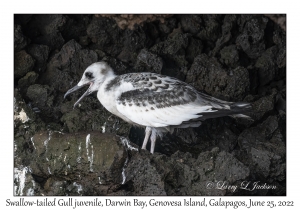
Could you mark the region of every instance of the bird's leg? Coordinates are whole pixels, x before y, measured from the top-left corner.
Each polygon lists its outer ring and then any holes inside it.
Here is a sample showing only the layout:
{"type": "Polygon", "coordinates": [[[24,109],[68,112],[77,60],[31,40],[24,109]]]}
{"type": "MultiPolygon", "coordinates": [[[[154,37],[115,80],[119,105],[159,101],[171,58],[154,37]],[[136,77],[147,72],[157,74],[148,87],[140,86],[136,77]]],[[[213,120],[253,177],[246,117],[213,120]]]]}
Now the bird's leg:
{"type": "Polygon", "coordinates": [[[150,153],[153,154],[154,152],[155,145],[156,141],[157,133],[155,129],[151,131],[153,132],[152,133],[150,139],[151,137],[151,146],[150,153]]]}
{"type": "Polygon", "coordinates": [[[143,147],[141,148],[146,150],[146,146],[150,135],[151,133],[151,128],[150,127],[146,127],[145,132],[145,136],[144,141],[142,146],[143,147]]]}

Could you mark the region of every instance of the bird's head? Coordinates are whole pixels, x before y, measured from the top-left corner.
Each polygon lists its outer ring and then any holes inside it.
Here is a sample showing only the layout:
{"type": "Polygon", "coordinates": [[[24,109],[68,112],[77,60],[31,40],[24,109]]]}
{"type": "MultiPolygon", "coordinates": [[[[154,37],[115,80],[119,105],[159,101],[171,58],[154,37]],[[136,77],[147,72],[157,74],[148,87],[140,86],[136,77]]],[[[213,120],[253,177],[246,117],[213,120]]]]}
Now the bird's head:
{"type": "Polygon", "coordinates": [[[87,68],[84,72],[82,77],[78,84],[72,88],[68,90],[64,96],[64,98],[71,93],[76,91],[87,85],[89,85],[89,87],[85,93],[75,102],[74,107],[86,96],[92,93],[93,92],[98,91],[100,87],[106,79],[111,77],[115,75],[111,67],[105,62],[101,61],[102,62],[98,62],[94,63],[88,67],[87,68]]]}

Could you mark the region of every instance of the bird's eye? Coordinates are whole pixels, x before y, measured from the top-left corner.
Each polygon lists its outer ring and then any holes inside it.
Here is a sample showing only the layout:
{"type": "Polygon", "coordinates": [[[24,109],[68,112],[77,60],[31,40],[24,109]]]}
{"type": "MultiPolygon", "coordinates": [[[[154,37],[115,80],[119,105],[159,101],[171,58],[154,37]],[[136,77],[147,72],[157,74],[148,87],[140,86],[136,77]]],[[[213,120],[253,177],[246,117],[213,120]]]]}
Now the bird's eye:
{"type": "Polygon", "coordinates": [[[92,79],[93,78],[93,74],[90,72],[86,72],[85,75],[88,79],[92,79]]]}

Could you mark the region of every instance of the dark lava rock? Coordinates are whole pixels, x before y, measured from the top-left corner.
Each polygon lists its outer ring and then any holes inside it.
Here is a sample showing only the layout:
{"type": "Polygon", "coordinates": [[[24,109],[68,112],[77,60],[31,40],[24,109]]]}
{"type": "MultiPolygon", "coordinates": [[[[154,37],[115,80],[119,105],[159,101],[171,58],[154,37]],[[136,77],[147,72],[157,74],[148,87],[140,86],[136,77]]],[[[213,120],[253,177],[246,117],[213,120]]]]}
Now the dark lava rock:
{"type": "Polygon", "coordinates": [[[282,30],[282,31],[286,31],[286,14],[266,14],[264,15],[268,17],[277,24],[282,30]]]}
{"type": "Polygon", "coordinates": [[[90,43],[90,39],[88,38],[86,30],[89,23],[91,22],[92,18],[93,15],[73,14],[67,14],[69,15],[64,15],[65,20],[66,18],[66,22],[64,25],[60,30],[62,35],[66,41],[68,41],[74,39],[77,41],[79,41],[82,46],[87,45],[90,43]]]}
{"type": "Polygon", "coordinates": [[[83,49],[75,40],[71,40],[65,44],[59,52],[55,54],[49,62],[45,73],[41,79],[40,83],[46,84],[64,93],[69,89],[74,86],[78,83],[85,69],[91,64],[97,61],[97,53],[91,50],[83,49]]]}
{"type": "Polygon", "coordinates": [[[64,15],[58,14],[53,14],[49,15],[35,15],[32,19],[30,23],[30,24],[32,27],[36,27],[40,33],[44,35],[49,34],[50,34],[57,31],[61,31],[64,26],[66,23],[66,19],[64,15]]]}
{"type": "Polygon", "coordinates": [[[114,70],[117,75],[125,74],[127,73],[134,72],[136,71],[132,69],[134,68],[130,65],[121,61],[120,60],[109,56],[104,56],[106,57],[103,57],[102,61],[104,61],[110,64],[111,66],[114,70]]]}
{"type": "Polygon", "coordinates": [[[216,59],[212,58],[208,58],[207,54],[201,54],[195,58],[194,62],[191,67],[187,73],[186,82],[191,84],[199,90],[204,91],[213,96],[225,100],[243,100],[243,99],[249,90],[250,84],[249,79],[249,75],[247,69],[240,67],[233,69],[229,72],[226,72],[221,66],[216,59]]]}
{"type": "Polygon", "coordinates": [[[93,49],[101,49],[112,56],[117,56],[121,53],[123,46],[124,41],[123,32],[117,25],[115,21],[111,19],[100,17],[93,17],[93,18],[90,24],[88,25],[87,30],[87,34],[91,41],[94,45],[93,49]]]}
{"type": "Polygon", "coordinates": [[[221,57],[220,61],[224,64],[230,67],[236,67],[237,63],[239,59],[239,53],[235,45],[230,45],[225,47],[220,51],[221,57]]]}
{"type": "Polygon", "coordinates": [[[222,15],[217,15],[213,14],[215,15],[206,15],[202,16],[203,22],[202,26],[201,24],[201,29],[197,35],[201,40],[216,41],[219,36],[220,36],[221,28],[221,27],[220,23],[222,15]]]}
{"type": "Polygon", "coordinates": [[[46,69],[47,63],[45,62],[47,62],[50,50],[48,46],[46,45],[39,45],[33,44],[28,46],[27,51],[35,60],[36,62],[34,68],[35,71],[38,72],[42,72],[46,69]]]}
{"type": "Polygon", "coordinates": [[[217,40],[216,45],[212,52],[212,55],[215,56],[223,46],[229,42],[234,36],[234,29],[236,28],[237,22],[237,15],[229,14],[230,15],[225,15],[223,22],[222,29],[222,36],[217,40]]]}
{"type": "Polygon", "coordinates": [[[131,195],[140,195],[144,196],[149,195],[166,195],[163,177],[156,165],[153,161],[153,157],[146,151],[141,151],[141,153],[134,153],[129,162],[125,170],[126,178],[125,184],[131,185],[133,191],[131,195]]]}
{"type": "Polygon", "coordinates": [[[163,67],[163,61],[160,57],[155,54],[150,52],[146,49],[142,49],[138,55],[137,57],[137,61],[134,68],[140,72],[149,72],[161,73],[161,71],[163,67]]]}
{"type": "Polygon", "coordinates": [[[23,26],[28,26],[25,24],[29,24],[28,23],[31,19],[33,15],[31,14],[16,14],[18,15],[14,15],[14,19],[15,23],[20,25],[23,26]]]}
{"type": "Polygon", "coordinates": [[[167,39],[166,41],[162,42],[159,43],[153,46],[150,50],[160,55],[184,55],[185,51],[185,48],[187,48],[189,41],[188,37],[190,36],[187,34],[177,33],[167,39]]]}
{"type": "Polygon", "coordinates": [[[122,49],[122,50],[118,56],[118,60],[119,59],[124,62],[130,63],[134,63],[137,57],[137,53],[136,52],[140,51],[142,48],[147,47],[149,40],[149,39],[146,34],[145,31],[140,28],[134,31],[127,29],[124,33],[124,45],[122,49]]]}
{"type": "Polygon", "coordinates": [[[180,15],[180,21],[183,31],[193,34],[197,34],[195,35],[202,40],[212,41],[216,41],[220,33],[220,28],[219,19],[222,17],[219,15],[205,15],[201,16],[197,15],[180,15]]]}
{"type": "Polygon", "coordinates": [[[25,32],[27,35],[35,44],[46,45],[51,49],[49,50],[60,49],[61,47],[65,41],[61,34],[61,30],[62,30],[66,23],[66,19],[64,15],[54,14],[50,15],[33,15],[33,16],[29,22],[25,32]]]}
{"type": "Polygon", "coordinates": [[[274,109],[275,97],[277,93],[277,92],[274,88],[273,91],[269,94],[268,95],[261,98],[252,103],[253,111],[251,115],[252,118],[256,120],[258,120],[262,118],[264,116],[266,116],[266,114],[270,114],[274,109]]]}
{"type": "Polygon", "coordinates": [[[201,16],[197,15],[181,15],[179,16],[180,20],[180,23],[183,30],[188,33],[194,34],[198,34],[201,29],[202,24],[203,20],[202,20],[201,16]]]}
{"type": "Polygon", "coordinates": [[[286,32],[282,30],[281,31],[279,27],[274,28],[276,29],[273,33],[273,39],[274,43],[278,46],[279,51],[278,52],[276,61],[278,68],[285,68],[286,64],[286,32]]]}
{"type": "MultiPolygon", "coordinates": [[[[125,141],[120,141],[120,139],[112,135],[103,134],[95,132],[89,133],[66,134],[55,131],[47,133],[43,132],[38,133],[33,136],[30,141],[33,149],[31,153],[19,158],[27,159],[31,169],[27,173],[31,174],[35,181],[39,183],[43,183],[43,188],[33,194],[40,195],[44,194],[48,195],[94,195],[117,194],[111,189],[120,187],[124,179],[122,173],[127,157],[126,147],[135,148],[130,145],[126,145],[125,141]]],[[[17,150],[22,145],[17,143],[17,150]]]]}
{"type": "Polygon", "coordinates": [[[83,46],[88,46],[90,44],[90,40],[88,36],[83,36],[79,37],[79,44],[83,46]]]}
{"type": "Polygon", "coordinates": [[[15,78],[19,78],[25,76],[26,74],[27,73],[33,69],[35,62],[33,58],[28,54],[27,54],[25,50],[23,50],[21,51],[16,53],[14,59],[14,74],[15,78]]]}
{"type": "Polygon", "coordinates": [[[97,131],[105,133],[114,133],[118,135],[124,136],[128,136],[131,125],[123,121],[109,113],[105,109],[99,102],[97,98],[87,97],[77,108],[73,109],[73,105],[78,98],[74,100],[66,102],[62,105],[60,110],[63,115],[59,120],[64,123],[64,130],[72,133],[85,130],[86,131],[97,131]]]}
{"type": "Polygon", "coordinates": [[[267,18],[261,16],[250,19],[251,20],[247,21],[243,28],[243,32],[238,36],[236,40],[236,44],[248,55],[248,57],[253,59],[258,58],[265,49],[264,37],[265,33],[264,31],[266,27],[268,20],[267,18]]]}
{"type": "MultiPolygon", "coordinates": [[[[249,176],[249,169],[245,166],[232,155],[228,153],[215,148],[210,151],[200,153],[198,158],[194,158],[188,153],[175,153],[170,158],[164,155],[156,154],[152,155],[147,151],[138,151],[133,145],[123,138],[117,138],[113,135],[101,134],[97,132],[88,133],[66,134],[52,130],[48,133],[43,132],[35,134],[29,141],[32,149],[27,154],[20,153],[18,158],[23,159],[23,168],[27,167],[25,181],[29,179],[43,186],[42,188],[34,188],[30,185],[26,186],[25,190],[32,189],[32,195],[146,195],[220,195],[233,194],[234,192],[224,189],[218,189],[216,180],[226,180],[227,184],[231,185],[245,179],[249,176]]],[[[22,140],[16,142],[16,150],[22,149],[22,140]]],[[[16,180],[15,184],[20,187],[21,183],[16,180]]]]}
{"type": "Polygon", "coordinates": [[[281,90],[280,93],[279,93],[276,95],[275,104],[276,102],[275,106],[278,112],[282,110],[282,111],[286,112],[286,88],[285,88],[281,90]]]}
{"type": "Polygon", "coordinates": [[[47,45],[50,49],[51,50],[60,49],[63,45],[65,42],[65,41],[60,32],[55,32],[48,34],[38,37],[34,40],[36,44],[43,45],[47,45]]]}
{"type": "Polygon", "coordinates": [[[53,89],[46,85],[43,85],[36,84],[29,86],[27,90],[27,96],[32,102],[35,105],[41,109],[46,109],[43,107],[47,106],[51,106],[53,103],[53,98],[49,97],[49,92],[53,89]]]}
{"type": "Polygon", "coordinates": [[[22,90],[23,90],[30,85],[33,85],[36,81],[39,75],[33,71],[28,72],[24,77],[22,77],[18,82],[18,87],[22,90]]]}
{"type": "Polygon", "coordinates": [[[14,30],[14,48],[15,52],[17,52],[23,49],[27,46],[30,41],[27,37],[23,35],[22,30],[20,25],[16,25],[15,23],[14,30]]]}
{"type": "Polygon", "coordinates": [[[253,146],[259,149],[264,148],[263,142],[264,143],[268,143],[268,139],[270,139],[275,131],[278,127],[278,121],[276,117],[274,116],[270,116],[269,118],[260,125],[247,129],[243,132],[241,134],[238,139],[239,141],[240,146],[244,149],[248,150],[252,148],[253,146]]]}
{"type": "Polygon", "coordinates": [[[99,101],[93,100],[94,103],[91,105],[96,108],[96,105],[99,105],[96,110],[87,109],[86,111],[85,108],[87,108],[87,103],[91,104],[90,102],[91,98],[89,98],[85,100],[83,105],[79,108],[73,109],[73,103],[74,105],[76,99],[72,101],[70,101],[66,103],[61,106],[61,111],[63,115],[60,120],[61,121],[63,122],[65,126],[67,131],[72,133],[84,130],[88,130],[90,131],[95,130],[100,131],[104,130],[100,127],[104,126],[108,116],[107,115],[104,111],[102,107],[100,109],[100,106],[99,101]]]}
{"type": "Polygon", "coordinates": [[[225,152],[221,152],[217,147],[208,152],[203,152],[199,154],[198,158],[194,158],[188,153],[183,153],[177,152],[169,158],[164,155],[157,155],[145,156],[145,152],[135,153],[131,158],[125,171],[127,175],[127,182],[131,182],[134,192],[138,191],[136,195],[216,195],[224,195],[230,193],[225,190],[218,190],[215,185],[211,188],[207,187],[207,184],[211,183],[215,184],[215,180],[226,180],[231,184],[238,180],[242,180],[247,178],[249,174],[249,169],[236,159],[230,154],[225,152]]]}
{"type": "Polygon", "coordinates": [[[262,56],[257,59],[255,66],[258,70],[258,76],[261,87],[262,86],[269,83],[271,81],[275,78],[277,71],[276,59],[275,59],[277,52],[278,51],[277,46],[273,46],[265,51],[262,55],[262,56]]]}
{"type": "Polygon", "coordinates": [[[185,68],[188,64],[187,60],[185,58],[185,52],[189,44],[189,36],[188,34],[184,34],[180,32],[177,32],[171,36],[167,37],[169,38],[163,42],[156,44],[152,47],[150,48],[150,52],[151,52],[160,56],[164,61],[164,65],[161,73],[165,75],[176,77],[178,77],[180,73],[181,69],[185,68]]]}
{"type": "Polygon", "coordinates": [[[40,185],[37,184],[30,173],[30,168],[21,166],[20,168],[14,168],[14,191],[14,195],[17,196],[31,196],[35,195],[35,192],[39,192],[41,189],[40,185]]]}
{"type": "Polygon", "coordinates": [[[189,43],[186,49],[186,58],[189,63],[193,63],[195,57],[196,57],[201,54],[204,48],[203,42],[199,39],[193,38],[194,37],[189,37],[189,43]]]}
{"type": "Polygon", "coordinates": [[[118,25],[121,29],[125,29],[127,28],[131,30],[137,29],[139,27],[137,26],[142,26],[146,23],[151,22],[149,23],[156,21],[165,22],[165,19],[173,15],[169,14],[97,14],[94,16],[99,17],[105,17],[114,19],[118,25]]]}
{"type": "MultiPolygon", "coordinates": [[[[41,113],[41,115],[44,115],[46,121],[50,118],[47,118],[52,115],[52,118],[56,119],[56,123],[59,123],[62,116],[61,107],[64,99],[63,96],[66,91],[76,85],[79,81],[81,77],[84,70],[92,63],[97,61],[97,53],[91,50],[82,49],[80,45],[76,41],[72,40],[63,46],[60,52],[56,53],[48,63],[45,73],[42,74],[38,81],[40,83],[48,86],[56,90],[55,92],[51,92],[51,100],[54,103],[50,106],[38,107],[46,112],[41,113]]],[[[74,94],[73,99],[77,96],[76,101],[79,97],[74,94]]],[[[70,110],[74,106],[70,104],[70,110]]],[[[93,100],[96,102],[99,104],[99,101],[93,100]]]]}
{"type": "Polygon", "coordinates": [[[171,17],[167,19],[162,23],[163,22],[159,22],[159,23],[158,27],[161,33],[165,36],[169,34],[173,31],[174,28],[178,28],[177,27],[178,22],[176,18],[171,17]]]}
{"type": "Polygon", "coordinates": [[[26,103],[24,99],[22,98],[21,94],[21,90],[15,89],[14,90],[14,128],[15,128],[14,133],[15,141],[17,138],[24,139],[22,140],[27,139],[31,137],[28,137],[34,135],[37,131],[45,129],[45,124],[34,111],[38,111],[32,107],[30,103],[26,103]],[[21,120],[20,118],[21,116],[26,119],[27,120],[21,120]]]}
{"type": "MultiPolygon", "coordinates": [[[[286,177],[286,155],[285,144],[281,130],[279,126],[277,116],[269,116],[264,122],[255,127],[249,128],[242,132],[238,139],[240,147],[245,151],[240,153],[239,159],[247,165],[249,165],[250,168],[256,176],[259,181],[276,182],[281,183],[286,177]]],[[[279,184],[283,187],[285,185],[279,184]]]]}

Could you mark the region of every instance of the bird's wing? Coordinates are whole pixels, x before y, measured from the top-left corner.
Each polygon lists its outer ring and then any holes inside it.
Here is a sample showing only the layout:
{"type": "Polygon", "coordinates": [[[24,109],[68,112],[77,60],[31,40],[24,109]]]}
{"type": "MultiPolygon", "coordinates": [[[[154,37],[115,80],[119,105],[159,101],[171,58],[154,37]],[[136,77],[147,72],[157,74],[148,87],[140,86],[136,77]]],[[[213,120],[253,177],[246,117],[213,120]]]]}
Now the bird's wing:
{"type": "Polygon", "coordinates": [[[214,107],[210,102],[202,98],[196,90],[187,84],[176,79],[151,73],[142,73],[138,74],[129,74],[128,78],[123,78],[122,82],[130,82],[134,89],[124,91],[118,90],[120,94],[116,102],[116,107],[119,112],[126,117],[137,124],[145,126],[158,127],[163,127],[173,125],[180,125],[184,122],[201,117],[201,113],[206,113],[215,112],[214,107]]]}

